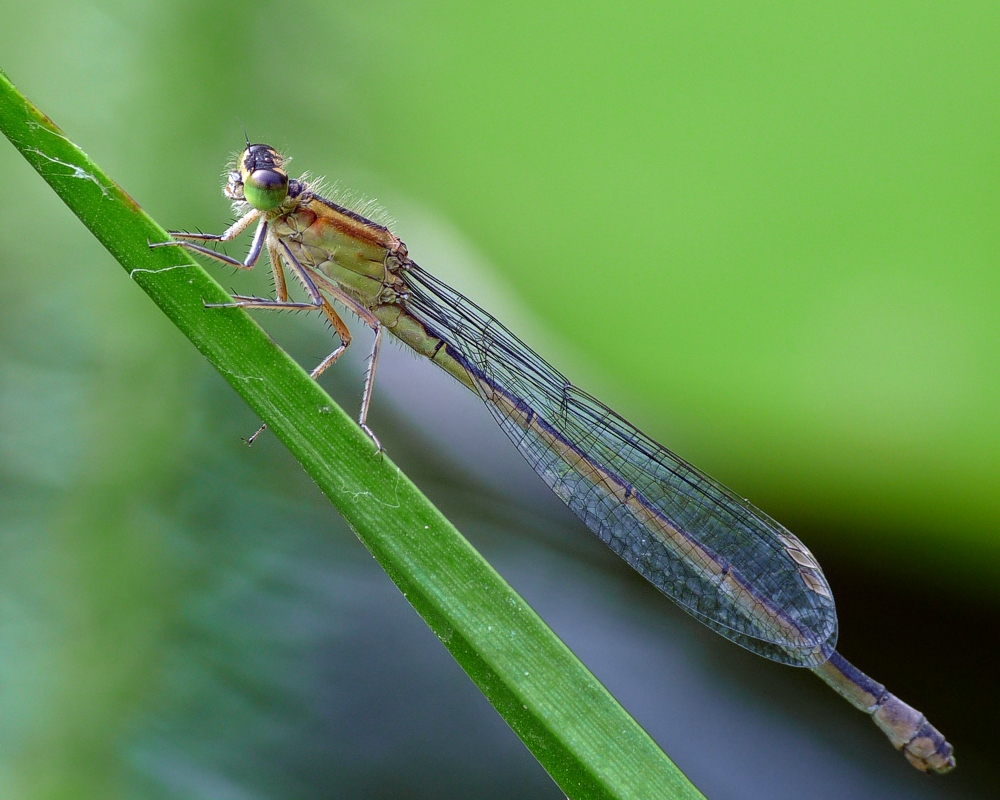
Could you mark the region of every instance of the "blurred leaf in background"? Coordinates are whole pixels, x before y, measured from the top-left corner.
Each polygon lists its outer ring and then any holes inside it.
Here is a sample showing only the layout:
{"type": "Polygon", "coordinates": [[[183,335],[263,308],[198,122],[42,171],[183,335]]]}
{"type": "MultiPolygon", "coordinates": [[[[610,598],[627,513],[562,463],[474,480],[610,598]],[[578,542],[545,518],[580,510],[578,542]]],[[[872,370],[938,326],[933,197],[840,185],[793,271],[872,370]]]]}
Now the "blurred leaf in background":
{"type": "MultiPolygon", "coordinates": [[[[1000,290],[997,223],[1000,14],[992,4],[715,4],[468,4],[72,3],[62,0],[4,10],[0,66],[160,221],[180,229],[222,230],[229,218],[218,175],[243,133],[288,151],[295,170],[325,175],[385,203],[415,259],[497,314],[575,381],[790,526],[821,556],[838,598],[845,654],[931,718],[955,742],[960,768],[941,782],[912,775],[865,722],[803,674],[758,661],[696,627],[634,578],[543,492],[475,403],[425,365],[392,356],[381,372],[373,423],[397,460],[476,541],[709,796],[801,797],[804,780],[821,796],[966,796],[987,785],[988,723],[978,711],[998,704],[992,647],[1000,616],[1000,290]],[[679,741],[657,736],[659,718],[691,720],[679,741]]],[[[2,797],[558,797],[558,793],[274,440],[241,448],[255,420],[8,146],[0,151],[8,189],[0,209],[0,785],[2,797]]],[[[330,349],[324,328],[302,316],[263,320],[276,337],[309,365],[330,349]]],[[[326,381],[346,408],[356,408],[363,346],[326,381]]],[[[243,290],[268,291],[266,274],[231,278],[243,290]]]]}

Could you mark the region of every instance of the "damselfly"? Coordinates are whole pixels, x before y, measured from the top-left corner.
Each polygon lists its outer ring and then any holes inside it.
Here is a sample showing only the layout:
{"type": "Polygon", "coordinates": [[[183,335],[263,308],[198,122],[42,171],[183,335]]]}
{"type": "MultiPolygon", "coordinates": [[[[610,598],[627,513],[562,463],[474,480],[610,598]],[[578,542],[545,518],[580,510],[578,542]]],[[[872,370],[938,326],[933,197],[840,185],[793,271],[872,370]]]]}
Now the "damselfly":
{"type": "Polygon", "coordinates": [[[917,769],[944,773],[955,765],[951,746],[926,718],[851,665],[836,651],[837,621],[832,592],[814,556],[792,533],[753,505],[652,440],[611,410],[569,382],[488,313],[410,260],[405,244],[386,227],[319,194],[308,180],[289,180],[280,154],[268,145],[248,143],[229,172],[224,194],[232,201],[239,219],[221,235],[173,232],[175,240],[150,246],[179,245],[230,266],[250,270],[266,248],[275,282],[275,298],[234,295],[231,302],[216,307],[316,310],[327,317],[340,343],[310,374],[316,379],[348,348],[352,336],[331,301],[351,311],[375,332],[363,391],[359,424],[380,447],[367,423],[383,330],[439,366],[479,396],[528,463],[574,513],[615,552],[667,596],[708,627],[753,652],[782,663],[809,668],[854,706],[866,712],[917,769]],[[200,244],[230,241],[256,224],[248,256],[242,262],[200,244]],[[300,283],[309,299],[299,302],[289,299],[285,270],[300,283]]]}

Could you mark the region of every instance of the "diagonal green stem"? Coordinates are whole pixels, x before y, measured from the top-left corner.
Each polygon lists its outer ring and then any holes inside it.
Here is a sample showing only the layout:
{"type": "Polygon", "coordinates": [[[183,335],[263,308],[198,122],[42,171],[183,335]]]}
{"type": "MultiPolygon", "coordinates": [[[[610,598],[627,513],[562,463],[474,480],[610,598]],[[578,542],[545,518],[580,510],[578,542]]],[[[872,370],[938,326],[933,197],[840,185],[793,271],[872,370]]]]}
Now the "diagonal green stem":
{"type": "Polygon", "coordinates": [[[308,375],[241,309],[205,313],[203,303],[228,301],[228,294],[180,248],[149,249],[148,242],[167,240],[166,232],[0,73],[0,128],[22,154],[140,286],[283,441],[449,651],[566,794],[572,798],[693,798],[702,796],[589,671],[389,459],[375,456],[372,442],[308,375]]]}

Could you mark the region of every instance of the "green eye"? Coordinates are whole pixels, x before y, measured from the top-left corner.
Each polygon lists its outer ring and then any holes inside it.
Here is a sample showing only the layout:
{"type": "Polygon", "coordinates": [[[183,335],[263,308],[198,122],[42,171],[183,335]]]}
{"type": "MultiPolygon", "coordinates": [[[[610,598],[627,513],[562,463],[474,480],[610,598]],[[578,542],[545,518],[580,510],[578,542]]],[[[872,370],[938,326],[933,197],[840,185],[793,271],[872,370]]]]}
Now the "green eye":
{"type": "Polygon", "coordinates": [[[288,176],[279,170],[265,169],[258,169],[249,174],[244,181],[244,198],[253,207],[262,211],[270,211],[280,206],[287,196],[288,186],[288,176]]]}

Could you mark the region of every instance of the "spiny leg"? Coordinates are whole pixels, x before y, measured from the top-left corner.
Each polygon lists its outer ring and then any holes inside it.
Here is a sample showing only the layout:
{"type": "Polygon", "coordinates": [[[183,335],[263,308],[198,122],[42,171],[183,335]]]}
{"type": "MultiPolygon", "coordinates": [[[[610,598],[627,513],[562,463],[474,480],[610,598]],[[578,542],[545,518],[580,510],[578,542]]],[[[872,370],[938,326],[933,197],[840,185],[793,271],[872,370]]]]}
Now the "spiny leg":
{"type": "MultiPolygon", "coordinates": [[[[358,423],[360,428],[366,433],[376,446],[378,454],[384,451],[380,441],[367,423],[367,419],[373,393],[375,372],[377,367],[382,337],[382,325],[369,310],[323,280],[324,288],[333,294],[372,328],[375,334],[373,345],[366,374],[358,423]]],[[[316,379],[339,359],[351,342],[350,334],[342,320],[329,303],[323,297],[323,310],[341,339],[341,345],[312,370],[309,377],[316,379]]],[[[250,446],[266,428],[266,422],[245,441],[250,446]]],[[[269,307],[275,307],[272,303],[269,307]]]]}
{"type": "Polygon", "coordinates": [[[383,449],[378,439],[367,423],[367,417],[372,397],[375,373],[380,349],[382,334],[382,325],[375,320],[375,335],[364,386],[361,410],[359,417],[359,424],[362,429],[374,442],[380,454],[383,449]]]}
{"type": "Polygon", "coordinates": [[[229,266],[246,270],[252,269],[259,257],[263,247],[267,232],[267,221],[262,218],[259,223],[246,259],[242,262],[229,256],[195,243],[195,241],[215,241],[226,242],[243,232],[254,220],[260,217],[261,212],[254,209],[221,234],[208,234],[170,231],[170,235],[179,241],[149,243],[150,248],[173,246],[180,246],[218,261],[229,266]]]}
{"type": "MultiPolygon", "coordinates": [[[[276,283],[277,300],[270,300],[234,295],[234,303],[220,305],[250,308],[277,309],[320,309],[331,324],[340,340],[340,345],[321,362],[309,375],[314,379],[338,360],[350,344],[352,339],[349,329],[336,311],[321,293],[310,275],[310,271],[300,264],[284,241],[271,239],[268,243],[268,248],[276,283]],[[282,269],[282,261],[286,264],[310,295],[312,303],[299,303],[289,302],[282,269]]],[[[266,422],[246,440],[249,447],[266,428],[266,422]]]]}
{"type": "MultiPolygon", "coordinates": [[[[263,212],[258,209],[252,209],[228,228],[221,234],[208,234],[200,232],[196,233],[180,231],[169,231],[170,235],[175,238],[197,241],[212,241],[227,242],[239,236],[252,222],[260,217],[263,212]]],[[[164,246],[170,243],[158,243],[157,246],[164,246]]]]}
{"type": "Polygon", "coordinates": [[[350,344],[352,340],[350,332],[343,320],[327,300],[323,298],[322,310],[331,324],[341,342],[340,346],[331,353],[318,365],[311,371],[310,376],[314,380],[336,362],[350,344]]]}
{"type": "Polygon", "coordinates": [[[301,265],[292,253],[288,245],[284,240],[278,239],[277,242],[283,253],[279,251],[279,262],[284,260],[293,273],[299,280],[308,293],[314,303],[321,305],[323,300],[322,296],[314,281],[310,276],[309,271],[301,265]],[[283,254],[284,258],[280,258],[283,254]]]}
{"type": "MultiPolygon", "coordinates": [[[[321,298],[323,303],[321,309],[334,329],[340,341],[340,345],[331,353],[315,368],[310,372],[310,377],[315,379],[338,360],[351,344],[352,337],[346,324],[336,311],[325,298],[321,298]]],[[[250,437],[245,440],[248,446],[252,445],[259,435],[265,431],[267,427],[265,422],[250,437]]]]}
{"type": "MultiPolygon", "coordinates": [[[[283,260],[309,293],[312,303],[300,303],[234,295],[235,303],[212,305],[214,306],[274,309],[317,309],[322,311],[331,324],[341,341],[340,346],[324,359],[309,375],[315,379],[334,363],[351,343],[351,334],[343,320],[322,294],[317,286],[317,279],[337,299],[353,311],[375,330],[379,343],[380,339],[380,324],[371,312],[341,290],[318,272],[302,266],[294,256],[286,242],[278,239],[277,246],[269,245],[269,253],[274,260],[277,276],[283,260]]],[[[371,397],[363,406],[362,428],[368,429],[364,421],[367,414],[367,407],[371,397]]],[[[378,343],[373,355],[377,360],[378,343]]]]}
{"type": "Polygon", "coordinates": [[[288,292],[279,252],[274,241],[270,238],[267,242],[268,255],[271,265],[271,269],[275,287],[275,298],[280,301],[288,301],[288,292]]]}
{"type": "Polygon", "coordinates": [[[228,265],[243,269],[251,269],[258,259],[263,245],[267,246],[275,288],[276,300],[284,302],[288,300],[287,288],[279,254],[272,237],[267,236],[267,225],[265,220],[261,220],[256,232],[248,255],[243,263],[215,251],[183,240],[226,242],[241,234],[262,212],[254,209],[236,222],[221,234],[212,234],[171,231],[171,236],[182,241],[157,243],[152,243],[150,247],[161,247],[177,245],[202,254],[228,265]]]}
{"type": "MultiPolygon", "coordinates": [[[[246,269],[252,268],[258,259],[266,238],[275,281],[277,298],[273,300],[233,294],[231,303],[205,304],[207,308],[230,308],[235,307],[271,310],[286,309],[321,310],[330,322],[342,343],[309,374],[315,379],[336,362],[350,344],[351,337],[347,326],[317,288],[313,275],[337,299],[357,314],[376,333],[366,375],[358,424],[376,445],[378,452],[382,451],[381,443],[367,424],[382,336],[382,325],[372,313],[323,276],[305,268],[298,262],[285,241],[267,236],[267,221],[262,219],[255,234],[251,250],[244,263],[189,241],[154,243],[150,247],[177,244],[230,265],[246,269]],[[286,264],[307,291],[311,302],[289,302],[281,262],[286,264]]],[[[242,232],[260,214],[251,212],[221,234],[178,234],[191,239],[217,241],[226,241],[242,232]]],[[[250,446],[266,428],[266,422],[245,441],[250,446]]]]}
{"type": "MultiPolygon", "coordinates": [[[[375,333],[374,341],[366,375],[359,418],[359,425],[376,445],[380,454],[383,449],[377,437],[366,422],[373,394],[374,380],[382,338],[382,324],[370,310],[345,293],[334,283],[320,273],[313,273],[316,280],[328,293],[352,311],[368,325],[375,333]]],[[[322,362],[311,375],[315,377],[330,365],[322,362]]]]}
{"type": "Polygon", "coordinates": [[[322,310],[321,304],[309,302],[283,302],[255,296],[231,295],[233,302],[221,303],[205,303],[205,308],[235,308],[277,310],[322,310]]]}
{"type": "MultiPolygon", "coordinates": [[[[325,300],[306,269],[297,261],[285,242],[279,240],[276,248],[269,241],[269,256],[278,255],[278,265],[274,272],[277,276],[283,261],[298,279],[310,296],[310,302],[292,302],[287,300],[287,290],[280,293],[286,298],[272,300],[264,298],[239,295],[232,295],[233,302],[217,304],[206,304],[206,307],[217,308],[230,308],[235,307],[265,309],[305,309],[322,310],[325,300]],[[283,249],[284,253],[278,252],[277,247],[283,249]]],[[[284,290],[283,277],[281,283],[284,290]]]]}

